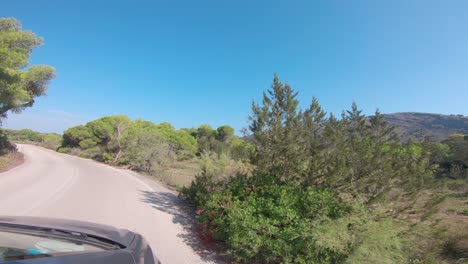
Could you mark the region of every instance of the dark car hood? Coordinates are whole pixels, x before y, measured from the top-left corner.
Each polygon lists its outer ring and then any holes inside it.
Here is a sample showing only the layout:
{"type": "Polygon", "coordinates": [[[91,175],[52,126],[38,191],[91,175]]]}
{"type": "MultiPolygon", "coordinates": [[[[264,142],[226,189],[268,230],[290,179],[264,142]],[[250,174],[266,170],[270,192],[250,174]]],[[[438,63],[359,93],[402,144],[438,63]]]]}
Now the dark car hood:
{"type": "Polygon", "coordinates": [[[26,216],[0,216],[0,225],[3,224],[39,227],[78,232],[111,240],[126,247],[134,240],[135,234],[125,229],[118,229],[110,226],[88,222],[53,218],[32,217],[26,216]]]}

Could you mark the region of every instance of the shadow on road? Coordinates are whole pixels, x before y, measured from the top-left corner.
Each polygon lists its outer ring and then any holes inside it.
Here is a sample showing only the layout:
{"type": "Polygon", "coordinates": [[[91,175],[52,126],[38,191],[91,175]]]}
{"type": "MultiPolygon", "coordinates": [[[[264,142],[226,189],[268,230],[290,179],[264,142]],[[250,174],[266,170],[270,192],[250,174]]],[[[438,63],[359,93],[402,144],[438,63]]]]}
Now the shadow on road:
{"type": "Polygon", "coordinates": [[[179,235],[187,245],[191,246],[196,253],[201,256],[204,261],[210,261],[218,263],[223,263],[220,257],[214,252],[205,247],[197,235],[195,227],[196,222],[192,207],[172,193],[170,192],[159,192],[141,191],[144,197],[143,202],[151,204],[153,208],[169,214],[173,216],[173,223],[181,225],[184,229],[184,234],[179,235]]]}

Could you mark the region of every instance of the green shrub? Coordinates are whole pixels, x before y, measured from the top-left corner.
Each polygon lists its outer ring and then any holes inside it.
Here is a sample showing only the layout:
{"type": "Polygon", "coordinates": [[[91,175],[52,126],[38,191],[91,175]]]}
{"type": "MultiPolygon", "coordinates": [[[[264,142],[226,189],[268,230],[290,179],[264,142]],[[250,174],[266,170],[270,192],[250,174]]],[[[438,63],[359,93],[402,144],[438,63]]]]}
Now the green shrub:
{"type": "Polygon", "coordinates": [[[195,206],[199,207],[203,206],[207,203],[211,196],[211,192],[217,189],[221,186],[214,180],[214,176],[206,171],[202,170],[202,172],[196,175],[194,179],[189,187],[183,187],[181,191],[179,196],[185,199],[189,199],[193,202],[195,206]]]}
{"type": "Polygon", "coordinates": [[[60,135],[52,133],[48,133],[50,134],[43,134],[43,141],[41,145],[46,148],[52,149],[53,150],[57,150],[57,148],[61,145],[62,141],[62,137],[60,135]]]}
{"type": "MultiPolygon", "coordinates": [[[[103,151],[97,146],[83,150],[74,149],[74,150],[79,152],[78,156],[82,157],[83,158],[88,158],[93,159],[99,161],[103,161],[103,151]]],[[[73,150],[72,148],[72,152],[69,154],[76,155],[73,150]]]]}
{"type": "Polygon", "coordinates": [[[114,159],[113,155],[109,153],[104,153],[102,157],[104,162],[108,163],[112,163],[114,159]]]}
{"type": "Polygon", "coordinates": [[[165,122],[157,125],[153,124],[154,128],[159,132],[160,136],[166,140],[172,147],[177,153],[181,160],[187,159],[193,157],[197,150],[198,146],[196,139],[190,135],[188,131],[182,130],[177,130],[169,123],[165,122]]]}
{"type": "Polygon", "coordinates": [[[230,255],[238,262],[280,262],[284,263],[293,262],[299,262],[306,263],[327,261],[332,262],[342,260],[344,256],[341,252],[316,247],[315,238],[312,234],[315,225],[324,218],[336,218],[342,216],[348,209],[336,199],[331,191],[323,190],[318,190],[291,185],[284,185],[270,184],[276,180],[268,176],[260,180],[238,176],[231,181],[225,190],[211,192],[209,198],[203,203],[199,217],[203,232],[211,234],[213,239],[223,241],[228,246],[230,255]]]}
{"type": "Polygon", "coordinates": [[[140,128],[131,131],[131,133],[124,140],[124,145],[127,152],[128,163],[133,169],[153,175],[157,176],[161,176],[173,162],[174,158],[174,154],[170,146],[156,129],[144,129],[140,128]]]}
{"type": "Polygon", "coordinates": [[[4,130],[0,130],[0,155],[4,155],[10,152],[12,152],[16,151],[16,146],[9,141],[7,136],[4,130]]]}
{"type": "Polygon", "coordinates": [[[42,133],[38,132],[28,129],[18,130],[14,130],[2,129],[3,133],[11,140],[16,142],[23,143],[32,144],[55,150],[62,144],[62,138],[59,134],[53,133],[42,133]]]}
{"type": "Polygon", "coordinates": [[[354,249],[351,255],[347,258],[346,263],[354,264],[367,263],[379,263],[384,264],[403,263],[405,259],[402,248],[402,245],[399,237],[397,236],[396,227],[390,220],[386,220],[382,221],[367,221],[362,227],[355,242],[359,243],[354,249]]]}
{"type": "Polygon", "coordinates": [[[241,175],[223,180],[217,179],[211,174],[205,172],[198,175],[190,187],[182,190],[182,196],[189,198],[196,204],[200,233],[205,240],[223,243],[233,261],[239,263],[365,263],[366,257],[378,263],[400,263],[404,258],[397,230],[389,219],[375,220],[362,204],[351,205],[338,198],[335,192],[328,189],[310,187],[282,182],[276,177],[258,174],[250,177],[241,175]]]}
{"type": "Polygon", "coordinates": [[[57,150],[57,152],[62,153],[69,154],[71,152],[71,148],[67,147],[59,147],[57,150]]]}
{"type": "Polygon", "coordinates": [[[92,139],[86,139],[82,140],[79,144],[80,148],[85,149],[87,149],[93,147],[97,145],[97,142],[92,139]]]}
{"type": "Polygon", "coordinates": [[[230,178],[239,174],[247,174],[250,170],[250,165],[244,161],[239,160],[239,161],[234,160],[227,154],[223,153],[219,155],[214,152],[203,152],[200,156],[199,162],[200,166],[200,171],[204,171],[202,173],[211,175],[214,179],[218,180],[226,180],[230,178]]]}

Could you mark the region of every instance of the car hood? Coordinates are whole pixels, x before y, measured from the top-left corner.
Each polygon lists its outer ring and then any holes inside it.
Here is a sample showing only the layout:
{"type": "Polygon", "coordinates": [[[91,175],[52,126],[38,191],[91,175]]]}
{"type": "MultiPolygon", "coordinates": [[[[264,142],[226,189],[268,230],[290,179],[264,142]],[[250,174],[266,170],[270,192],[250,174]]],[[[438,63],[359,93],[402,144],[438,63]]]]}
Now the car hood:
{"type": "Polygon", "coordinates": [[[82,221],[71,220],[52,218],[35,217],[25,216],[0,216],[0,225],[4,224],[22,226],[29,226],[63,230],[68,231],[73,231],[107,239],[113,241],[126,247],[128,247],[135,237],[134,233],[125,229],[118,229],[114,227],[105,225],[82,221]]]}

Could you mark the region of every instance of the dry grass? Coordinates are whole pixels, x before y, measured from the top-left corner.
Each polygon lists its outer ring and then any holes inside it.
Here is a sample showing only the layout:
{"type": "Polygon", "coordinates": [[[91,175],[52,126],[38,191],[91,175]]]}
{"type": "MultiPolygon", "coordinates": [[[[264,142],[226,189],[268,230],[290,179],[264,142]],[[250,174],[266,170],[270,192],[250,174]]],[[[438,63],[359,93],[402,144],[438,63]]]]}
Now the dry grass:
{"type": "Polygon", "coordinates": [[[3,172],[7,171],[23,163],[24,161],[24,155],[19,152],[11,152],[4,155],[0,156],[0,173],[3,172]]]}
{"type": "Polygon", "coordinates": [[[400,225],[406,230],[401,236],[406,240],[407,245],[411,245],[409,253],[415,261],[411,263],[464,263],[463,259],[468,258],[468,217],[465,213],[468,208],[468,180],[448,180],[447,182],[441,181],[433,188],[418,193],[417,197],[407,197],[407,199],[400,199],[398,203],[388,204],[396,212],[393,216],[399,221],[400,225]]]}
{"type": "Polygon", "coordinates": [[[167,171],[166,175],[162,176],[161,180],[168,185],[173,188],[179,189],[179,188],[190,185],[195,176],[200,170],[200,165],[198,160],[194,159],[190,160],[184,161],[179,161],[175,162],[173,166],[167,171]]]}

